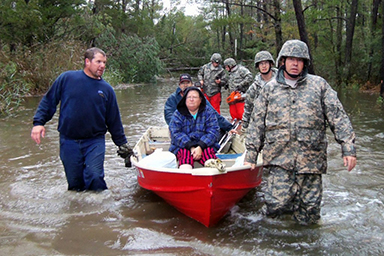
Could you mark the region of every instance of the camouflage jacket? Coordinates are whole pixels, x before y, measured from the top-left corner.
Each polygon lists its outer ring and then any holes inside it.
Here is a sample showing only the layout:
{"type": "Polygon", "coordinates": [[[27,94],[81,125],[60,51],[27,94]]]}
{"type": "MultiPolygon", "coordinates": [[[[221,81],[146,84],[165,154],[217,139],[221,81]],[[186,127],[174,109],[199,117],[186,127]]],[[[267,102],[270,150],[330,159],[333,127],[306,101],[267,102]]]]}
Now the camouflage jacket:
{"type": "Polygon", "coordinates": [[[326,122],[334,134],[335,139],[341,146],[343,156],[357,156],[354,144],[355,136],[351,123],[338,98],[337,94],[323,78],[313,75],[304,75],[297,82],[297,86],[293,88],[286,84],[282,69],[279,69],[277,76],[262,88],[259,96],[254,102],[254,108],[245,141],[248,152],[246,158],[248,162],[255,163],[257,155],[262,149],[264,165],[276,165],[288,170],[293,170],[299,173],[326,173],[327,167],[327,149],[326,122]]]}
{"type": "Polygon", "coordinates": [[[226,86],[227,84],[227,79],[225,71],[221,65],[217,66],[219,67],[213,67],[212,63],[208,63],[204,65],[203,65],[198,72],[198,79],[199,81],[203,80],[204,81],[203,88],[203,92],[209,96],[210,97],[211,97],[220,92],[221,92],[221,87],[226,86]],[[219,77],[221,80],[220,84],[215,83],[215,77],[219,77]]]}
{"type": "MultiPolygon", "coordinates": [[[[249,122],[250,117],[254,107],[253,101],[254,103],[255,98],[257,98],[259,94],[261,89],[268,81],[263,80],[261,73],[258,73],[255,77],[254,81],[253,82],[249,88],[246,93],[246,98],[244,107],[244,111],[242,121],[242,128],[247,129],[249,122]]],[[[277,73],[277,69],[275,68],[271,68],[272,76],[270,80],[269,81],[273,79],[276,75],[277,73]]]]}
{"type": "Polygon", "coordinates": [[[229,74],[229,79],[228,84],[229,90],[230,92],[237,91],[244,93],[246,92],[251,84],[253,79],[253,75],[252,74],[247,68],[243,66],[238,64],[233,68],[229,74]]]}

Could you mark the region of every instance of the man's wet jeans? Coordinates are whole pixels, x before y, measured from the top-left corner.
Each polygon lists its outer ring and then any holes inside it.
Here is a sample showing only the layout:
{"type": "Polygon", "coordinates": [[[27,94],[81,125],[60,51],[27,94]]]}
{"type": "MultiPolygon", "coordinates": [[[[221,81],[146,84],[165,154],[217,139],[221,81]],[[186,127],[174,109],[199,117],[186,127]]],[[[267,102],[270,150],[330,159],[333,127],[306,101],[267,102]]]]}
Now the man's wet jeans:
{"type": "Polygon", "coordinates": [[[68,183],[68,190],[73,190],[77,191],[90,190],[99,191],[107,189],[107,187],[104,178],[104,166],[103,168],[105,153],[105,136],[100,136],[95,138],[76,140],[70,139],[60,134],[60,157],[63,163],[68,183]]]}

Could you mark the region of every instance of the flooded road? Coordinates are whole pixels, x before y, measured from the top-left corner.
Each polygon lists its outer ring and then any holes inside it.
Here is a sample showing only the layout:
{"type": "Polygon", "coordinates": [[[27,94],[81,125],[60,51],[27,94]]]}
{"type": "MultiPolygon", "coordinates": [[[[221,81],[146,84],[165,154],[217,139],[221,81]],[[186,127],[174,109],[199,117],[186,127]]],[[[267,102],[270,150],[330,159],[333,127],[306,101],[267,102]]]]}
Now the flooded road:
{"type": "MultiPolygon", "coordinates": [[[[30,138],[32,119],[40,98],[27,98],[22,109],[16,116],[0,119],[0,182],[2,190],[0,196],[0,255],[237,255],[384,255],[384,150],[384,109],[375,105],[377,96],[357,92],[345,91],[338,94],[350,116],[357,136],[358,163],[354,170],[348,173],[342,163],[340,148],[329,131],[329,163],[328,174],[323,176],[324,190],[322,206],[322,218],[319,225],[308,227],[298,225],[288,217],[277,219],[267,218],[261,214],[262,198],[262,188],[253,189],[216,227],[208,228],[180,213],[154,194],[139,187],[133,169],[124,167],[123,160],[116,155],[116,147],[108,136],[106,147],[105,177],[109,190],[99,193],[85,192],[79,193],[67,191],[67,185],[62,165],[59,158],[59,145],[57,127],[57,115],[47,125],[47,134],[41,145],[36,145],[30,138]]],[[[146,85],[116,90],[126,134],[132,147],[149,125],[166,125],[163,116],[163,106],[168,96],[176,89],[177,79],[160,82],[156,85],[146,85]]],[[[224,116],[229,117],[228,107],[224,101],[222,105],[224,116]]]]}

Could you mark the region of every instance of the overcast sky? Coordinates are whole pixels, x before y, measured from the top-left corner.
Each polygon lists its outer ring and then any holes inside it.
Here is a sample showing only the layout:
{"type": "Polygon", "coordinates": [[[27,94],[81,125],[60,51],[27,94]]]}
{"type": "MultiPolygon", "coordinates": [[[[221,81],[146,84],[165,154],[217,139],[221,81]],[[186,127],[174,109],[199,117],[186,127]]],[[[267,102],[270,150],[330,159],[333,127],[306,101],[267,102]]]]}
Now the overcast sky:
{"type": "MultiPolygon", "coordinates": [[[[191,16],[196,15],[197,15],[199,11],[198,10],[198,5],[196,4],[189,4],[188,5],[187,0],[180,0],[181,4],[178,7],[178,9],[185,8],[184,11],[185,15],[191,16]]],[[[171,8],[170,4],[170,0],[161,0],[161,1],[163,4],[165,11],[168,12],[171,8]]]]}

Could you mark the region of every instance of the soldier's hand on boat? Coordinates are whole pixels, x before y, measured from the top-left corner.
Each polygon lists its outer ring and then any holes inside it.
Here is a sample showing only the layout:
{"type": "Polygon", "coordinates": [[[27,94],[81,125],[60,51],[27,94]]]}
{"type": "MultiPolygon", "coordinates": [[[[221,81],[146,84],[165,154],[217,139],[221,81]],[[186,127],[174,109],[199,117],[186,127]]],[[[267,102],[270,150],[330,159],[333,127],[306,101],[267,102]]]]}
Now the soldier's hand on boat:
{"type": "Polygon", "coordinates": [[[348,167],[348,172],[350,172],[356,165],[356,161],[357,163],[356,157],[352,156],[344,156],[343,159],[345,168],[346,167],[348,167]]]}
{"type": "Polygon", "coordinates": [[[41,136],[43,139],[45,136],[45,127],[41,125],[37,125],[32,128],[31,134],[31,138],[38,144],[40,144],[41,140],[41,136]]]}
{"type": "Polygon", "coordinates": [[[256,164],[250,163],[246,161],[244,161],[244,165],[246,165],[251,166],[251,170],[257,169],[256,168],[256,164]]]}

